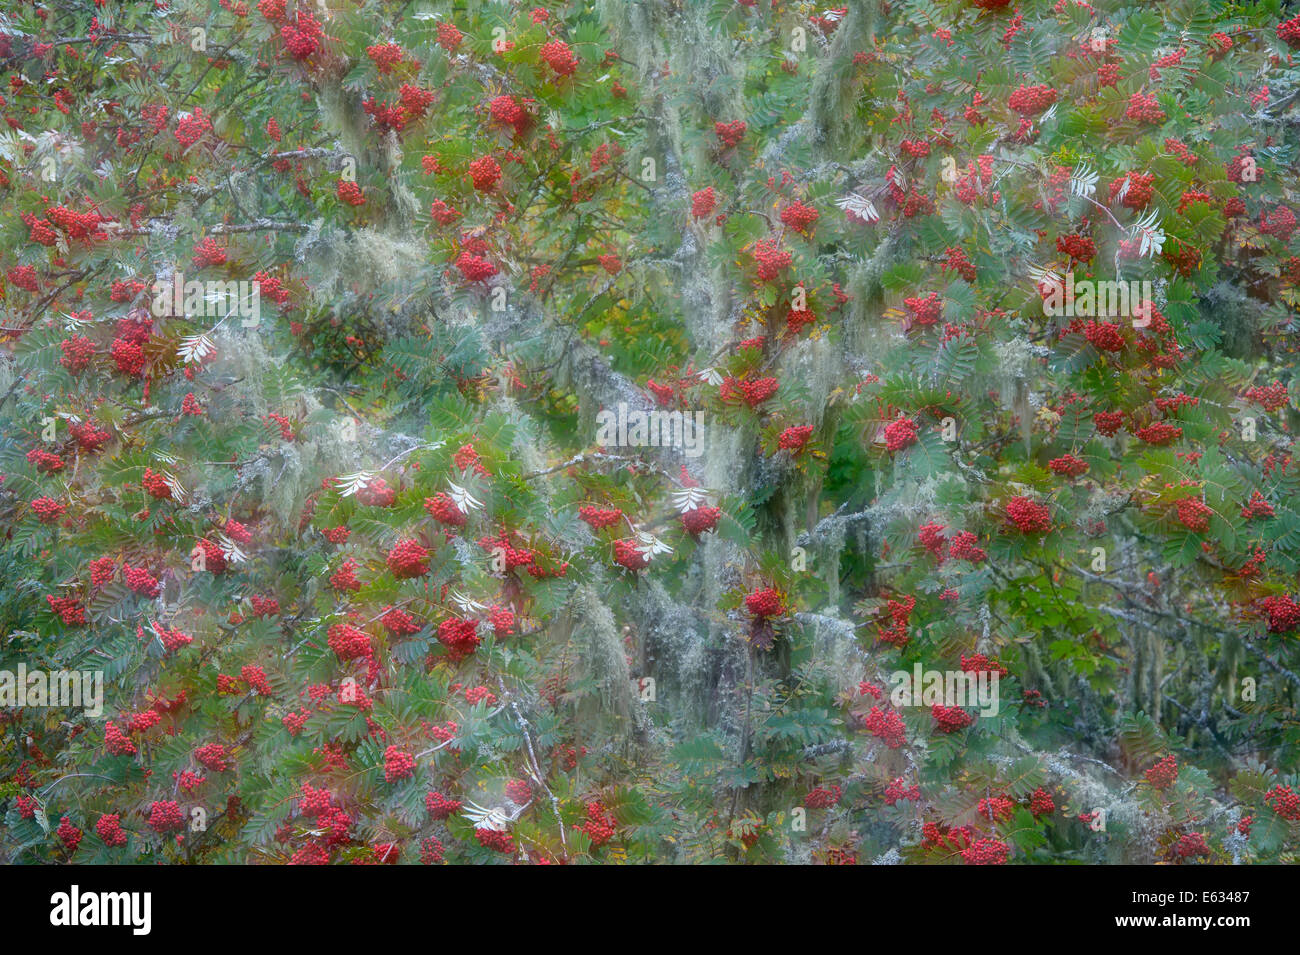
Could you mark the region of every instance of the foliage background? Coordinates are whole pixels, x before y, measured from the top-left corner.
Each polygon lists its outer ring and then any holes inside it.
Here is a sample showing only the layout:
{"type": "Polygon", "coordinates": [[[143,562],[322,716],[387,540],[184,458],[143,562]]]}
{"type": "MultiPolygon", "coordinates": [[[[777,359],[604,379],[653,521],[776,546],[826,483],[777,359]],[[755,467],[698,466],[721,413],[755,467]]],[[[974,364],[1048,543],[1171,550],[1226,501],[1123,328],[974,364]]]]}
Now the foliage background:
{"type": "Polygon", "coordinates": [[[3,318],[0,668],[103,669],[106,714],[32,707],[0,713],[2,852],[10,862],[1140,862],[1287,862],[1296,854],[1298,561],[1295,339],[1300,277],[1295,228],[1300,22],[1281,3],[902,0],[830,11],[807,3],[643,0],[556,3],[325,1],[11,3],[0,17],[3,318]],[[869,730],[893,708],[870,695],[898,668],[958,669],[977,653],[1005,668],[1000,713],[948,734],[927,708],[902,710],[902,746],[869,730]],[[1042,269],[1151,283],[1164,332],[1116,326],[1121,340],[1043,312],[1042,269]],[[598,410],[656,404],[707,414],[705,453],[594,446],[598,410]],[[260,323],[189,314],[135,324],[173,273],[205,281],[264,279],[260,323]],[[465,812],[430,813],[429,792],[514,814],[503,843],[478,834],[465,812]],[[938,559],[917,540],[926,524],[974,534],[986,560],[938,559]],[[672,497],[696,483],[721,512],[713,532],[687,534],[672,497]],[[438,521],[423,503],[454,484],[481,502],[461,528],[438,521]],[[672,547],[638,572],[614,561],[633,524],[672,547]],[[405,539],[428,550],[428,573],[399,579],[387,557],[405,539]],[[438,638],[455,619],[478,619],[479,646],[463,657],[438,638]],[[1022,533],[1006,515],[1016,497],[1048,509],[1046,532],[1022,533]],[[526,556],[502,571],[479,541],[504,533],[526,556]],[[721,389],[771,377],[778,391],[753,407],[721,389]],[[337,653],[331,627],[368,633],[369,655],[337,653]],[[601,531],[578,518],[581,506],[621,509],[621,523],[601,531]],[[1013,109],[1019,87],[1051,89],[1051,109],[1013,109]],[[776,589],[784,613],[756,617],[744,597],[776,589]],[[487,155],[502,169],[491,189],[476,189],[470,166],[487,155]],[[132,591],[124,568],[147,568],[158,596],[132,591]],[[94,349],[85,371],[63,361],[78,335],[94,349]],[[1057,247],[1068,235],[1092,241],[1090,265],[1057,247]],[[1179,772],[1163,789],[1146,772],[1170,754],[1179,772]],[[1137,437],[1159,421],[1182,430],[1166,444],[1137,437]],[[375,478],[396,492],[389,506],[356,488],[375,478]],[[194,753],[224,746],[228,768],[203,768],[194,753]],[[169,801],[190,821],[178,832],[154,812],[169,801]],[[883,429],[905,416],[916,439],[890,442],[883,429]],[[415,622],[398,634],[379,619],[395,606],[415,622]],[[66,509],[48,524],[31,502],[44,497],[66,509]],[[931,292],[941,305],[935,325],[917,320],[931,292]],[[1051,467],[1067,455],[1088,467],[1073,478],[1051,467]],[[154,472],[177,485],[164,499],[147,489],[154,472]],[[1120,413],[1119,431],[1098,430],[1094,413],[1120,413]],[[351,559],[360,589],[331,582],[351,559]],[[307,802],[328,789],[330,825],[307,802]],[[90,563],[106,557],[112,580],[92,581],[90,563]],[[89,421],[108,435],[100,444],[76,437],[89,421]],[[801,449],[779,446],[798,427],[811,428],[801,449]],[[110,723],[134,752],[111,753],[110,723]],[[1256,491],[1273,513],[1244,516],[1256,491]]]}

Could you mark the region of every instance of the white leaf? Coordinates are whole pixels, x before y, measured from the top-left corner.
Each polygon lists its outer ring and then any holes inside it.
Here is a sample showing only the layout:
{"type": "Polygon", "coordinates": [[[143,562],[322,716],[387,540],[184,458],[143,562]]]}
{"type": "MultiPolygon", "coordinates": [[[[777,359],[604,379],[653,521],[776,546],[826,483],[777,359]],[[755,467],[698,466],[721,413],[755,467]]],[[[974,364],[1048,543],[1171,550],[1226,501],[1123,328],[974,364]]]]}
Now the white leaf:
{"type": "Polygon", "coordinates": [[[873,203],[868,198],[854,193],[837,200],[837,206],[845,211],[849,215],[873,223],[879,221],[880,217],[873,203]]]}
{"type": "Polygon", "coordinates": [[[163,471],[164,481],[171,491],[174,499],[183,500],[186,495],[185,489],[175,477],[163,471]]]}
{"type": "Polygon", "coordinates": [[[514,821],[518,814],[508,814],[501,808],[490,808],[482,807],[470,800],[466,800],[463,811],[466,817],[479,829],[489,829],[495,831],[505,831],[509,823],[514,821]]]}
{"type": "Polygon", "coordinates": [[[247,556],[240,548],[237,543],[224,534],[219,534],[219,541],[220,548],[225,558],[232,563],[239,563],[247,561],[247,556]]]}
{"type": "Polygon", "coordinates": [[[182,338],[176,355],[186,364],[203,360],[216,351],[216,347],[205,335],[201,334],[182,338]]]}
{"type": "Polygon", "coordinates": [[[477,613],[486,609],[485,605],[476,601],[457,590],[451,591],[451,598],[460,610],[462,614],[477,613]]]}
{"type": "Polygon", "coordinates": [[[338,479],[342,497],[351,496],[369,484],[373,477],[373,472],[365,471],[361,471],[342,476],[338,479]]]}
{"type": "Polygon", "coordinates": [[[485,505],[478,500],[466,489],[448,480],[450,491],[449,495],[456,506],[463,514],[467,514],[472,510],[479,510],[485,505]]]}
{"type": "Polygon", "coordinates": [[[1074,170],[1071,176],[1070,184],[1071,194],[1080,197],[1089,197],[1094,195],[1099,178],[1098,174],[1087,164],[1083,164],[1074,170]]]}
{"type": "Polygon", "coordinates": [[[1157,212],[1152,210],[1135,224],[1134,230],[1139,240],[1139,253],[1142,257],[1158,255],[1162,250],[1166,236],[1159,223],[1157,212]]]}
{"type": "Polygon", "coordinates": [[[709,493],[707,489],[696,487],[687,487],[674,491],[672,495],[673,504],[680,512],[685,513],[707,503],[709,493]]]}
{"type": "Polygon", "coordinates": [[[636,536],[638,543],[645,553],[647,561],[651,560],[656,555],[661,553],[672,554],[674,549],[648,532],[638,532],[636,536]]]}

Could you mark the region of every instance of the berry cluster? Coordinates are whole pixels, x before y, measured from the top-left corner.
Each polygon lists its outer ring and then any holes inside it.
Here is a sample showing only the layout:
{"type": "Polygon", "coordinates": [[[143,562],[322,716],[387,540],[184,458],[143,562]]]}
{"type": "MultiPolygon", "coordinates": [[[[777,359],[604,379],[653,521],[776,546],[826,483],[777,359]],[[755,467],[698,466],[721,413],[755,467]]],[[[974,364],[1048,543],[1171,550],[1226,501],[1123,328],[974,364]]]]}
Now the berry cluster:
{"type": "Polygon", "coordinates": [[[57,598],[47,594],[46,599],[53,613],[57,615],[65,626],[75,626],[86,625],[88,621],[85,609],[77,599],[72,597],[57,598]]]}
{"type": "Polygon", "coordinates": [[[111,436],[108,431],[97,426],[94,422],[69,422],[69,431],[81,450],[91,452],[100,450],[107,442],[111,436]]]}
{"type": "Polygon", "coordinates": [[[330,649],[334,651],[340,662],[371,657],[373,653],[371,638],[369,634],[349,624],[339,623],[331,626],[327,632],[327,642],[330,649]]]}
{"type": "Polygon", "coordinates": [[[543,44],[539,50],[539,55],[558,76],[570,76],[577,72],[578,65],[577,61],[568,45],[563,41],[556,39],[543,44]]]}
{"type": "Polygon", "coordinates": [[[204,115],[202,107],[197,107],[192,114],[182,115],[178,122],[177,128],[174,135],[185,149],[190,147],[212,129],[212,125],[209,119],[204,115]]]}
{"type": "Polygon", "coordinates": [[[225,247],[220,245],[211,236],[203,238],[194,246],[192,260],[195,267],[200,268],[207,266],[215,266],[225,264],[227,260],[227,251],[225,247]]]}
{"type": "Polygon", "coordinates": [[[1250,500],[1241,510],[1241,517],[1248,519],[1259,517],[1274,517],[1275,511],[1271,504],[1265,500],[1259,490],[1254,490],[1250,500]]]}
{"type": "Polygon", "coordinates": [[[1176,781],[1179,770],[1177,759],[1174,755],[1170,754],[1158,761],[1145,772],[1145,781],[1156,790],[1166,790],[1176,781]]]}
{"type": "Polygon", "coordinates": [[[120,814],[105,814],[100,816],[95,826],[96,833],[104,844],[110,848],[124,846],[127,842],[127,834],[120,826],[120,814]]]}
{"type": "Polygon", "coordinates": [[[775,240],[763,239],[756,242],[753,249],[753,257],[756,264],[758,277],[764,281],[770,281],[778,277],[782,270],[789,267],[793,260],[791,253],[780,248],[775,240]]]}
{"type": "Polygon", "coordinates": [[[1109,437],[1117,433],[1123,424],[1123,412],[1096,412],[1093,417],[1094,425],[1100,434],[1109,437]]]}
{"type": "Polygon", "coordinates": [[[1050,86],[1042,85],[1027,87],[1022,85],[1012,92],[1008,100],[1008,107],[1023,116],[1028,117],[1041,113],[1057,101],[1058,91],[1050,86]]]}
{"type": "Polygon", "coordinates": [[[717,203],[713,186],[709,186],[704,189],[698,191],[693,194],[691,211],[692,217],[698,219],[707,217],[713,213],[717,203]]]}
{"type": "Polygon", "coordinates": [[[438,23],[436,30],[436,42],[449,53],[455,52],[463,40],[463,33],[451,23],[438,23]]]}
{"type": "Polygon", "coordinates": [[[124,564],[123,571],[125,581],[129,589],[134,592],[152,598],[157,598],[160,592],[159,581],[148,572],[144,567],[134,568],[124,564]]]}
{"type": "Polygon", "coordinates": [[[369,45],[365,51],[376,67],[379,73],[385,75],[391,73],[395,66],[402,61],[405,50],[398,44],[389,43],[369,45]]]}
{"type": "Polygon", "coordinates": [[[1300,605],[1289,597],[1284,595],[1270,595],[1262,599],[1259,603],[1260,607],[1268,617],[1268,632],[1273,633],[1288,633],[1300,628],[1300,605]]]}
{"type": "Polygon", "coordinates": [[[1126,343],[1118,324],[1108,322],[1088,321],[1084,329],[1084,336],[1099,352],[1122,352],[1126,343]]]}
{"type": "Polygon", "coordinates": [[[1259,405],[1269,412],[1276,412],[1287,404],[1289,400],[1287,386],[1278,380],[1269,385],[1260,385],[1252,386],[1243,393],[1242,397],[1246,400],[1259,405]]]}
{"type": "Polygon", "coordinates": [[[1051,529],[1051,513],[1048,507],[1023,496],[1017,496],[1009,500],[1005,506],[1005,515],[1021,534],[1045,533],[1051,529]]]}
{"type": "Polygon", "coordinates": [[[679,516],[679,520],[683,528],[693,536],[697,537],[701,534],[714,531],[720,519],[721,513],[720,508],[709,506],[701,506],[682,512],[679,516]]]}
{"type": "Polygon", "coordinates": [[[935,722],[937,731],[945,733],[953,733],[973,724],[975,720],[974,716],[959,707],[950,707],[935,703],[931,708],[931,714],[935,722]]]}
{"type": "Polygon", "coordinates": [[[977,806],[977,811],[980,817],[994,822],[1005,821],[1013,815],[1015,808],[1015,803],[1005,795],[999,795],[986,798],[980,800],[977,806]]]}
{"type": "Polygon", "coordinates": [[[972,563],[979,563],[987,559],[987,553],[977,546],[978,536],[972,532],[964,531],[954,536],[949,545],[949,558],[966,560],[972,563]]]}
{"type": "Polygon", "coordinates": [[[946,260],[941,267],[942,272],[954,272],[962,277],[967,282],[973,283],[976,279],[977,273],[974,264],[970,262],[964,249],[957,247],[948,247],[945,251],[946,260]]]}
{"type": "Polygon", "coordinates": [[[480,638],[477,633],[478,621],[456,618],[450,618],[441,622],[438,629],[437,639],[450,651],[454,658],[458,658],[472,654],[480,643],[480,638]]]}
{"type": "Polygon", "coordinates": [[[261,695],[270,696],[275,694],[263,667],[247,663],[241,667],[241,677],[249,686],[252,690],[261,695]]]}
{"type": "Polygon", "coordinates": [[[874,705],[864,718],[864,726],[867,731],[884,742],[889,749],[899,749],[906,741],[904,724],[898,713],[892,709],[884,710],[874,705]]]}
{"type": "Polygon", "coordinates": [[[1259,229],[1262,233],[1273,236],[1283,243],[1288,241],[1297,228],[1297,220],[1295,215],[1289,207],[1277,205],[1270,214],[1261,213],[1261,221],[1259,229]]]}
{"type": "Polygon", "coordinates": [[[639,571],[649,566],[649,559],[634,540],[626,539],[620,539],[613,543],[614,562],[632,571],[639,571]]]}
{"type": "Polygon", "coordinates": [[[1172,849],[1173,853],[1180,858],[1188,858],[1208,856],[1211,851],[1202,833],[1197,832],[1182,835],[1172,849]]]}
{"type": "Polygon", "coordinates": [[[485,155],[469,163],[468,171],[475,189],[482,191],[489,191],[493,189],[502,176],[502,169],[498,162],[490,156],[485,155]]]}
{"type": "Polygon", "coordinates": [[[33,500],[30,505],[37,515],[39,522],[47,524],[55,522],[67,510],[66,506],[48,497],[41,497],[33,500]]]}
{"type": "Polygon", "coordinates": [[[1096,245],[1090,237],[1078,234],[1069,234],[1057,238],[1056,245],[1057,250],[1068,255],[1072,259],[1079,262],[1089,262],[1096,256],[1096,245]]]}
{"type": "Polygon", "coordinates": [[[1066,454],[1049,461],[1048,467],[1052,472],[1071,478],[1080,476],[1088,471],[1089,465],[1084,461],[1070,454],[1066,454]]]}
{"type": "Polygon", "coordinates": [[[63,353],[59,363],[72,374],[77,374],[84,370],[90,363],[94,355],[94,344],[89,338],[79,335],[75,335],[61,341],[60,345],[63,353]]]}
{"type": "Polygon", "coordinates": [[[1140,209],[1146,206],[1154,195],[1154,174],[1146,174],[1131,172],[1112,181],[1109,187],[1109,200],[1114,201],[1119,194],[1123,193],[1122,204],[1128,208],[1140,209]]]}
{"type": "Polygon", "coordinates": [[[174,801],[156,801],[151,803],[147,814],[149,827],[160,833],[165,833],[183,828],[184,822],[184,815],[178,803],[174,801]]]}
{"type": "Polygon", "coordinates": [[[1276,36],[1293,49],[1300,49],[1300,15],[1279,23],[1276,28],[1276,36]]]}
{"type": "Polygon", "coordinates": [[[621,509],[615,508],[599,508],[590,505],[579,508],[578,517],[595,530],[607,528],[616,524],[623,520],[623,513],[621,509]]]}
{"type": "Polygon", "coordinates": [[[927,523],[918,529],[917,539],[924,549],[937,559],[940,564],[945,560],[944,548],[947,542],[943,532],[945,526],[935,523],[927,523]]]}
{"type": "Polygon", "coordinates": [[[461,252],[456,261],[456,266],[467,281],[482,281],[497,274],[498,268],[486,258],[466,250],[461,252]]]}
{"type": "Polygon", "coordinates": [[[586,820],[581,824],[573,827],[587,834],[593,847],[598,847],[604,845],[616,834],[616,821],[612,815],[608,813],[602,803],[598,801],[594,801],[586,805],[586,820]]]}
{"type": "Polygon", "coordinates": [[[388,607],[380,618],[380,623],[392,634],[396,636],[407,636],[418,632],[422,628],[409,614],[398,608],[388,607]]]}
{"type": "Polygon", "coordinates": [[[715,122],[714,131],[720,142],[727,148],[733,148],[741,142],[747,132],[747,124],[741,120],[730,122],[715,122]]]}
{"type": "Polygon", "coordinates": [[[918,801],[922,798],[919,785],[905,786],[904,780],[901,776],[892,780],[886,787],[884,793],[884,801],[887,806],[894,806],[900,801],[918,801]]]}
{"type": "Polygon", "coordinates": [[[436,791],[431,791],[426,794],[425,801],[426,808],[431,817],[437,820],[444,820],[461,810],[462,806],[461,801],[451,799],[436,791]]]}
{"type": "Polygon", "coordinates": [[[513,839],[510,833],[504,830],[499,831],[488,828],[475,828],[475,835],[478,842],[482,846],[504,854],[513,853],[514,849],[513,839]]]}
{"type": "Polygon", "coordinates": [[[803,802],[805,807],[813,809],[828,809],[838,805],[842,797],[842,790],[837,784],[825,788],[819,787],[812,790],[806,795],[803,802]]]}
{"type": "Polygon", "coordinates": [[[884,435],[887,449],[892,453],[902,450],[916,443],[918,439],[917,424],[910,418],[902,417],[892,422],[884,428],[884,435]]]}
{"type": "Polygon", "coordinates": [[[164,500],[172,498],[172,488],[164,475],[146,467],[140,484],[153,498],[164,500]]]}
{"type": "Polygon", "coordinates": [[[786,450],[797,453],[805,447],[813,431],[813,425],[791,426],[782,431],[778,438],[777,445],[779,449],[786,450]]]}
{"type": "Polygon", "coordinates": [[[724,403],[738,401],[754,409],[774,396],[779,388],[779,383],[775,377],[740,380],[727,376],[720,385],[719,396],[724,403]]]}
{"type": "Polygon", "coordinates": [[[1125,113],[1126,118],[1142,123],[1159,124],[1165,122],[1167,116],[1160,108],[1154,95],[1143,93],[1139,91],[1132,94],[1125,113]]]}
{"type": "Polygon", "coordinates": [[[495,121],[514,128],[516,135],[521,134],[527,127],[530,121],[529,115],[516,97],[503,94],[492,99],[488,105],[489,113],[495,121]]]}
{"type": "Polygon", "coordinates": [[[1290,785],[1276,785],[1264,795],[1264,801],[1275,813],[1283,818],[1293,822],[1300,821],[1300,794],[1295,793],[1290,785]]]}
{"type": "Polygon", "coordinates": [[[396,578],[401,579],[417,577],[428,573],[430,552],[413,539],[405,539],[398,542],[388,554],[386,560],[388,567],[396,578]]]}
{"type": "Polygon", "coordinates": [[[321,24],[313,15],[299,10],[296,14],[295,24],[286,24],[281,27],[281,37],[284,43],[286,52],[293,58],[300,61],[308,59],[321,49],[324,36],[321,24]]]}
{"type": "Polygon", "coordinates": [[[1052,814],[1056,808],[1054,801],[1049,793],[1040,787],[1034,791],[1030,798],[1029,807],[1030,811],[1035,817],[1052,814]]]}
{"type": "Polygon", "coordinates": [[[803,233],[808,233],[819,217],[818,211],[812,207],[797,201],[782,210],[780,214],[780,220],[796,232],[803,233]]]}
{"type": "Polygon", "coordinates": [[[105,749],[110,755],[119,756],[135,755],[137,751],[136,745],[120,728],[115,722],[108,722],[105,727],[105,749]]]}
{"type": "Polygon", "coordinates": [[[339,200],[354,207],[364,205],[367,201],[360,185],[354,181],[339,179],[336,184],[336,195],[339,200]]]}
{"type": "Polygon", "coordinates": [[[428,836],[421,841],[420,860],[422,864],[429,865],[441,863],[444,858],[443,854],[444,850],[441,842],[435,836],[428,836]]]}
{"type": "Polygon", "coordinates": [[[1194,497],[1188,497],[1179,500],[1176,505],[1177,519],[1182,525],[1195,532],[1203,532],[1209,530],[1209,518],[1213,515],[1213,511],[1200,498],[1194,497]]]}
{"type": "Polygon", "coordinates": [[[416,766],[416,762],[412,754],[401,750],[397,747],[390,745],[384,753],[384,769],[386,782],[390,783],[413,777],[416,766]]]}
{"type": "Polygon", "coordinates": [[[348,558],[335,573],[329,577],[330,586],[337,591],[343,592],[348,591],[352,592],[359,591],[362,585],[360,581],[355,575],[356,563],[354,559],[348,558]]]}
{"type": "Polygon", "coordinates": [[[911,320],[914,325],[926,327],[936,324],[941,316],[943,307],[942,300],[937,292],[932,292],[925,298],[914,297],[904,298],[904,304],[911,313],[911,320]]]}
{"type": "Polygon", "coordinates": [[[745,598],[745,606],[755,618],[781,617],[786,613],[781,596],[774,588],[769,587],[748,594],[745,598]]]}
{"type": "Polygon", "coordinates": [[[994,838],[981,838],[960,853],[965,863],[969,865],[1004,865],[1009,858],[1010,848],[1008,844],[994,838]]]}
{"type": "Polygon", "coordinates": [[[1009,672],[1007,668],[997,660],[980,653],[969,655],[962,654],[960,658],[960,664],[963,672],[979,673],[983,672],[996,673],[1001,677],[1007,676],[1009,672]]]}
{"type": "Polygon", "coordinates": [[[139,343],[118,338],[110,344],[110,355],[119,371],[127,376],[139,377],[143,371],[146,359],[143,349],[139,343]]]}
{"type": "Polygon", "coordinates": [[[210,743],[195,749],[194,754],[195,759],[206,768],[215,772],[222,772],[231,768],[232,764],[225,746],[217,743],[210,743]]]}
{"type": "Polygon", "coordinates": [[[908,595],[901,602],[891,599],[887,601],[886,607],[890,623],[880,628],[880,639],[884,642],[892,644],[900,648],[906,646],[910,639],[910,614],[914,610],[916,603],[915,597],[908,595]]]}
{"type": "Polygon", "coordinates": [[[1135,436],[1146,443],[1158,446],[1167,446],[1182,436],[1182,427],[1171,425],[1165,422],[1156,422],[1134,431],[1135,436]]]}

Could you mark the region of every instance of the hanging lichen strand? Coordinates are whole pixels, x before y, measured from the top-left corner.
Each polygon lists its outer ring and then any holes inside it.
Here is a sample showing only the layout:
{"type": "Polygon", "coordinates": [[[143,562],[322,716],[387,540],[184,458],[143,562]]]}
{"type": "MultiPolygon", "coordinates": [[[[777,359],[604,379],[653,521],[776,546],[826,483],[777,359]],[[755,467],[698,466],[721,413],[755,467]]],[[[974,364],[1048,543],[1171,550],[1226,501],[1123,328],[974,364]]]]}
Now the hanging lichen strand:
{"type": "Polygon", "coordinates": [[[917,0],[831,8],[761,0],[563,3],[117,0],[0,12],[3,321],[0,325],[0,729],[0,859],[14,863],[748,862],[969,864],[1295,862],[1300,526],[1294,340],[1300,281],[1295,232],[1299,23],[1266,4],[917,0]]]}

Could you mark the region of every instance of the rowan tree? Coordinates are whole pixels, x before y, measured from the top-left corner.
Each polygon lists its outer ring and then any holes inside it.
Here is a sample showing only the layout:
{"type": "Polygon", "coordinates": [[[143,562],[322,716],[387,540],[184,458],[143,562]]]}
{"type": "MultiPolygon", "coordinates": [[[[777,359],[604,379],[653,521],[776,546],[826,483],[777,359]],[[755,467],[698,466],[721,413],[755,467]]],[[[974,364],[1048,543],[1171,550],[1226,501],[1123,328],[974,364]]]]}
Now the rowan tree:
{"type": "Polygon", "coordinates": [[[1278,1],[876,0],[837,9],[779,0],[600,0],[542,5],[461,0],[71,0],[12,4],[0,17],[0,270],[3,280],[0,670],[103,672],[104,708],[29,705],[0,710],[4,858],[11,862],[158,863],[821,862],[1007,863],[1295,861],[1300,540],[1295,349],[1300,271],[1296,234],[1300,13],[1278,1]],[[892,676],[915,669],[998,676],[999,706],[895,705],[892,676]],[[701,448],[598,441],[600,412],[703,414],[701,448]],[[1062,308],[1068,284],[1135,292],[1121,309],[1062,308]]]}

